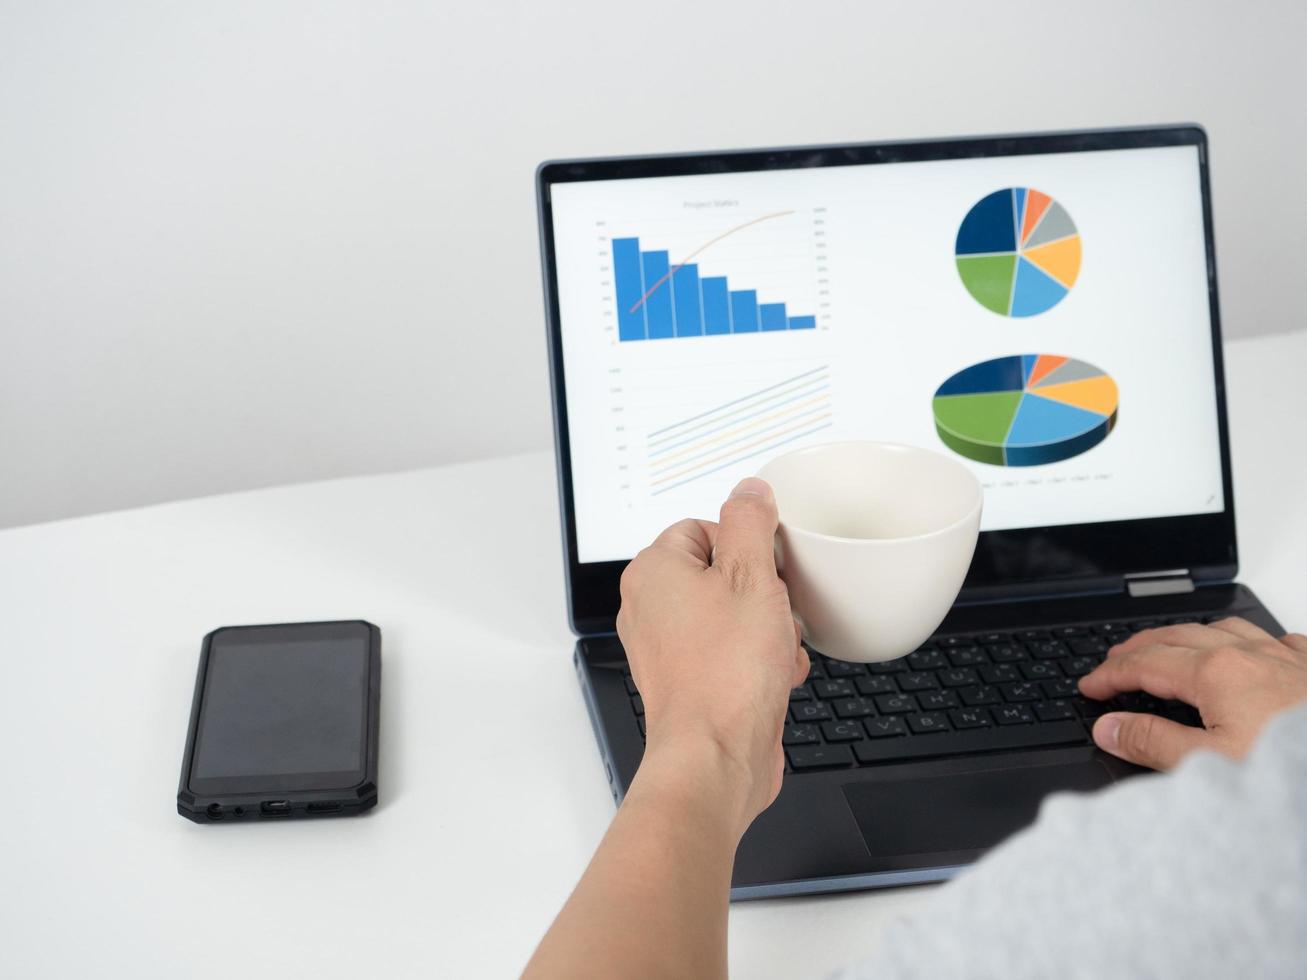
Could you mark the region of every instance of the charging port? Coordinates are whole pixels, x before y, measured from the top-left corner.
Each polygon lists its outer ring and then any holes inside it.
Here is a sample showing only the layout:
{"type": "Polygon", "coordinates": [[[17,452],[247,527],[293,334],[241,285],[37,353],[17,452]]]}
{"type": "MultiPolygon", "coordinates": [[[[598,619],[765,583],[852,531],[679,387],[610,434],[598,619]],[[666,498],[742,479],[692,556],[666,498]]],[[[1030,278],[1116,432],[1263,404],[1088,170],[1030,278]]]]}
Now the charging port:
{"type": "Polygon", "coordinates": [[[261,803],[260,809],[262,814],[276,816],[289,814],[292,806],[288,800],[278,800],[276,801],[265,801],[261,803]]]}
{"type": "Polygon", "coordinates": [[[322,814],[339,812],[342,808],[342,804],[338,802],[317,802],[307,804],[306,811],[311,814],[322,814]]]}

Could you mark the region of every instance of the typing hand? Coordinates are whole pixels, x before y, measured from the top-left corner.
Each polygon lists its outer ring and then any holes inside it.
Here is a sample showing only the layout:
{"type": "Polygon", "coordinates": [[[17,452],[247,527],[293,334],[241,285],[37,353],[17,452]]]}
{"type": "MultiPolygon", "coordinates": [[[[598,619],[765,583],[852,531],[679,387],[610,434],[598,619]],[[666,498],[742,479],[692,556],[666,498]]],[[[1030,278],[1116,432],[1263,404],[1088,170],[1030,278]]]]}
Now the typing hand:
{"type": "Polygon", "coordinates": [[[1130,762],[1156,769],[1170,769],[1192,750],[1210,749],[1239,759],[1247,752],[1270,717],[1307,699],[1307,637],[1292,633],[1278,640],[1262,629],[1242,619],[1230,618],[1208,626],[1189,624],[1142,631],[1111,650],[1103,664],[1080,680],[1080,691],[1087,697],[1104,700],[1124,692],[1141,690],[1163,699],[1179,699],[1199,710],[1205,728],[1192,728],[1149,714],[1114,712],[1100,716],[1093,728],[1094,741],[1103,749],[1130,762]]]}
{"type": "Polygon", "coordinates": [[[752,477],[741,482],[721,509],[720,523],[686,520],[671,526],[629,564],[621,579],[622,604],[616,624],[645,706],[648,732],[644,767],[670,759],[673,767],[688,771],[701,769],[702,753],[720,755],[735,779],[744,827],[776,798],[784,766],[781,735],[790,689],[803,682],[809,667],[790,608],[787,591],[774,566],[773,541],[778,519],[774,498],[767,483],[752,477]]]}

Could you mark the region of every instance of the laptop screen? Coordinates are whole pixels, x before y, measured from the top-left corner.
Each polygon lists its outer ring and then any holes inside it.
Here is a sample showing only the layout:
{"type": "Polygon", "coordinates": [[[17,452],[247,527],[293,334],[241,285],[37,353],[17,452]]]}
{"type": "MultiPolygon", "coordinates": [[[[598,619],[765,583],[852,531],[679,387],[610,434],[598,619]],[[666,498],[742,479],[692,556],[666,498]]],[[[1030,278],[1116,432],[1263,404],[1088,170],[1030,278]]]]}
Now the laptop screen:
{"type": "Polygon", "coordinates": [[[872,439],[927,447],[964,461],[985,486],[982,530],[992,531],[1220,513],[1225,505],[1199,147],[1182,145],[560,182],[549,188],[578,563],[628,560],[669,524],[685,516],[714,519],[730,487],[775,455],[827,440],[872,439]]]}

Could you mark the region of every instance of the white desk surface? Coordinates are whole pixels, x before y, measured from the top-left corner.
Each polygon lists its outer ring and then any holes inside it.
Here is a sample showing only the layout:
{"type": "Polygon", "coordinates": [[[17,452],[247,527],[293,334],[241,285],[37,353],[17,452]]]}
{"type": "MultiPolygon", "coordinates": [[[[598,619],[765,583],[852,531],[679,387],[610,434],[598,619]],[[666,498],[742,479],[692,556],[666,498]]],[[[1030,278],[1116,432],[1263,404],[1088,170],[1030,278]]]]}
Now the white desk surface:
{"type": "MultiPolygon", "coordinates": [[[[267,976],[511,976],[518,972],[589,858],[614,811],[569,657],[552,459],[542,453],[414,472],[287,487],[172,504],[0,532],[0,598],[4,623],[4,679],[0,687],[0,724],[7,756],[0,820],[0,976],[230,976],[255,969],[267,976]],[[217,625],[356,617],[374,621],[384,632],[380,806],[362,819],[200,826],[177,816],[174,803],[200,638],[217,625]]],[[[1307,438],[1307,331],[1227,345],[1227,366],[1243,579],[1288,626],[1307,629],[1307,438]]],[[[887,915],[926,895],[919,889],[740,904],[731,909],[731,965],[739,977],[818,977],[870,947],[887,915]]]]}

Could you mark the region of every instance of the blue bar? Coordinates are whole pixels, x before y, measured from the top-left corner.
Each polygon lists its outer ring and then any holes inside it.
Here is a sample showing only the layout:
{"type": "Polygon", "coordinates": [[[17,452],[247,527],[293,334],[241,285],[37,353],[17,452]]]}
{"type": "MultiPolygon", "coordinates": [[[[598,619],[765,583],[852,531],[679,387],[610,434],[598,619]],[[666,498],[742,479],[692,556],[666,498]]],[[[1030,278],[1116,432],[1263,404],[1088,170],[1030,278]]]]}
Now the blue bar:
{"type": "Polygon", "coordinates": [[[810,315],[808,316],[795,316],[789,318],[789,330],[810,329],[816,329],[815,316],[810,315]]]}
{"type": "Polygon", "coordinates": [[[731,291],[732,321],[733,333],[757,332],[759,328],[756,294],[756,290],[731,291]]]}
{"type": "Polygon", "coordinates": [[[728,294],[727,277],[705,277],[701,280],[705,334],[727,334],[731,333],[730,316],[730,304],[728,294]]]}
{"type": "Polygon", "coordinates": [[[646,336],[645,312],[642,304],[631,313],[643,295],[638,238],[619,238],[612,241],[613,257],[613,269],[617,307],[617,322],[620,341],[643,340],[646,336]]]}
{"type": "Polygon", "coordinates": [[[786,308],[784,303],[769,303],[759,305],[759,312],[761,323],[762,331],[782,331],[787,329],[787,323],[786,308]]]}
{"type": "Polygon", "coordinates": [[[704,332],[700,304],[700,282],[697,264],[686,264],[677,268],[672,276],[675,311],[676,336],[700,335],[704,332]]]}
{"type": "Polygon", "coordinates": [[[644,292],[647,296],[643,306],[646,314],[648,339],[672,338],[675,334],[670,280],[665,280],[655,287],[669,272],[668,252],[663,250],[642,252],[642,265],[644,277],[644,292]]]}

